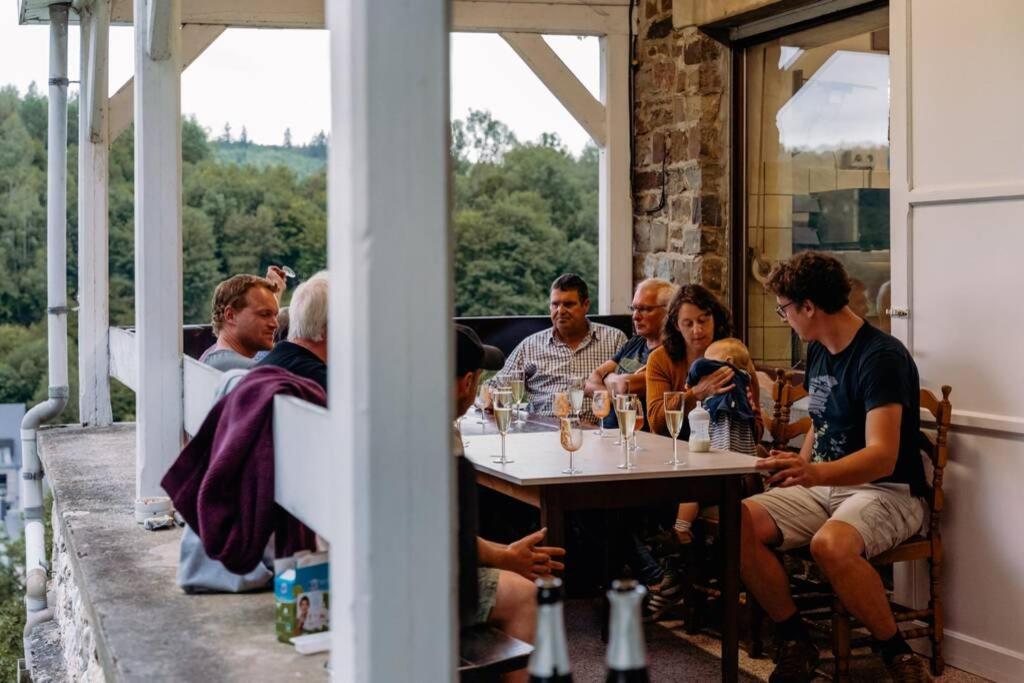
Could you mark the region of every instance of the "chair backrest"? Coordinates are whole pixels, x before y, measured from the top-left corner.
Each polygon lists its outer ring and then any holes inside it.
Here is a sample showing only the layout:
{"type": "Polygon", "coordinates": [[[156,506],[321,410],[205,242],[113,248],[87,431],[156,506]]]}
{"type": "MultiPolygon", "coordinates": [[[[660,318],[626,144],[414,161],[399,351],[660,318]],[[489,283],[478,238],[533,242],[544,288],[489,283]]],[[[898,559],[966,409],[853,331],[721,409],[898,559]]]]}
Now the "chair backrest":
{"type": "Polygon", "coordinates": [[[765,423],[772,436],[772,446],[776,449],[786,449],[790,441],[795,437],[808,432],[811,426],[811,420],[809,415],[791,423],[791,411],[793,403],[808,395],[802,384],[794,382],[794,375],[792,371],[786,370],[778,370],[772,390],[773,406],[772,416],[765,423]]]}
{"type": "Polygon", "coordinates": [[[920,444],[923,455],[928,458],[932,468],[929,492],[926,495],[930,509],[929,536],[937,533],[944,503],[943,484],[944,469],[948,460],[948,435],[951,423],[952,408],[949,398],[952,388],[948,385],[942,385],[942,399],[940,400],[928,389],[920,389],[920,406],[932,414],[936,425],[934,437],[922,429],[920,433],[920,444]]]}

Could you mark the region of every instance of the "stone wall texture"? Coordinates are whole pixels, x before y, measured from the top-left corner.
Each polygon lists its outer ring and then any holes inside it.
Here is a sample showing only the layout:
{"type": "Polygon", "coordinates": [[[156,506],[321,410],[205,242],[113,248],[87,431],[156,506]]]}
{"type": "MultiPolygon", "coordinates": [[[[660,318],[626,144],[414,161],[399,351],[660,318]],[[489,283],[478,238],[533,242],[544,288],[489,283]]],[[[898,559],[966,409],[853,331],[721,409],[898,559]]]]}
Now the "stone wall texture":
{"type": "Polygon", "coordinates": [[[92,623],[83,604],[80,588],[75,576],[74,569],[63,535],[65,526],[60,522],[58,506],[54,502],[52,519],[53,535],[51,590],[53,594],[53,618],[57,625],[64,657],[64,668],[68,681],[83,681],[99,683],[106,679],[99,661],[92,623]]]}
{"type": "Polygon", "coordinates": [[[707,286],[725,302],[729,293],[729,173],[729,94],[730,61],[727,49],[693,27],[673,28],[673,0],[641,0],[634,86],[634,281],[649,277],[664,277],[678,284],[698,283],[707,286]]]}

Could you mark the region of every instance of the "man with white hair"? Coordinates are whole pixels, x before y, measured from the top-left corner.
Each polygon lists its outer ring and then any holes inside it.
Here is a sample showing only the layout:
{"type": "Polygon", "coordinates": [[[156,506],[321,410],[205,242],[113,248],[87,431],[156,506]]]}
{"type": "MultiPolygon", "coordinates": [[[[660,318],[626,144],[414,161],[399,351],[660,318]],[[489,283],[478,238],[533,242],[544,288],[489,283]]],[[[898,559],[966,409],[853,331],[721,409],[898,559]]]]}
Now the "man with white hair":
{"type": "MultiPolygon", "coordinates": [[[[663,328],[668,304],[676,289],[669,281],[659,278],[649,278],[638,284],[630,307],[635,333],[617,352],[614,356],[596,368],[587,380],[586,391],[589,396],[595,391],[606,389],[614,393],[635,393],[644,398],[646,391],[646,364],[648,355],[661,344],[663,328]]],[[[605,419],[605,427],[618,428],[613,414],[605,419]]]]}
{"type": "Polygon", "coordinates": [[[271,365],[283,368],[297,375],[314,380],[327,390],[327,341],[328,277],[326,271],[320,271],[296,289],[289,306],[289,320],[288,339],[277,344],[272,351],[260,361],[257,365],[271,365]]]}

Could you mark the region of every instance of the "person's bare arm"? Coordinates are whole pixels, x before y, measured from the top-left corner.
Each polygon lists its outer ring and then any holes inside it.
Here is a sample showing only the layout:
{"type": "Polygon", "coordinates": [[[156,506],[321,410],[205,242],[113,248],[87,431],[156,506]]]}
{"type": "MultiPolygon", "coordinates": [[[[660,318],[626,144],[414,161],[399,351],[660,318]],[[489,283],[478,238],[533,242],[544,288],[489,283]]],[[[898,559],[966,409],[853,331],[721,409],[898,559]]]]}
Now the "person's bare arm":
{"type": "Polygon", "coordinates": [[[538,546],[546,534],[547,529],[543,528],[506,546],[477,537],[478,562],[482,566],[493,567],[517,573],[531,580],[564,569],[564,564],[553,558],[565,556],[565,550],[558,547],[546,547],[538,546]]]}
{"type": "Polygon", "coordinates": [[[605,390],[605,378],[616,370],[616,364],[614,360],[608,360],[597,367],[594,371],[588,378],[585,384],[585,395],[592,396],[594,391],[605,390]]]}
{"type": "Polygon", "coordinates": [[[646,364],[634,373],[620,374],[613,373],[606,378],[606,384],[611,380],[615,381],[618,388],[618,393],[631,393],[643,396],[646,394],[646,364]]]}
{"type": "MultiPolygon", "coordinates": [[[[891,475],[895,468],[899,453],[902,406],[894,403],[875,408],[867,413],[865,428],[865,447],[836,461],[811,463],[806,460],[810,457],[810,446],[806,439],[799,455],[789,454],[773,451],[771,456],[758,461],[757,468],[774,471],[768,482],[782,487],[798,485],[808,486],[852,486],[861,485],[891,475]]],[[[813,432],[808,437],[813,438],[813,432]]]]}

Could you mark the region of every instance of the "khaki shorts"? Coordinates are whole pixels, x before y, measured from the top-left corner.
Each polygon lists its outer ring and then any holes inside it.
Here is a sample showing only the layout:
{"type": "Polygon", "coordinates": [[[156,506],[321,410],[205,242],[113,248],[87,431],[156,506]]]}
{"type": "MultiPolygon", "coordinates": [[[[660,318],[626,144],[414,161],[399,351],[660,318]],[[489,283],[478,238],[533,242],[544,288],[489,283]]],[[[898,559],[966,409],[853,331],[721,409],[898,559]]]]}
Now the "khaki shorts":
{"type": "Polygon", "coordinates": [[[911,496],[907,484],[883,483],[848,487],[809,487],[798,486],[771,489],[748,499],[761,505],[770,515],[783,535],[779,549],[785,550],[808,545],[814,535],[827,521],[834,520],[844,522],[855,528],[864,540],[866,558],[870,558],[894,547],[919,532],[925,520],[925,499],[911,496]]]}
{"type": "Polygon", "coordinates": [[[475,615],[474,624],[481,624],[487,622],[496,602],[497,590],[500,573],[500,570],[495,568],[484,568],[482,567],[478,569],[478,597],[477,610],[475,615]]]}

